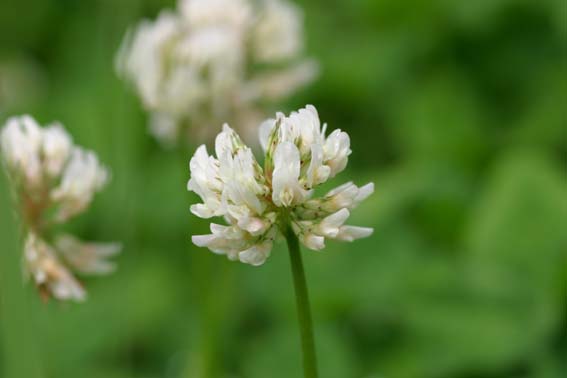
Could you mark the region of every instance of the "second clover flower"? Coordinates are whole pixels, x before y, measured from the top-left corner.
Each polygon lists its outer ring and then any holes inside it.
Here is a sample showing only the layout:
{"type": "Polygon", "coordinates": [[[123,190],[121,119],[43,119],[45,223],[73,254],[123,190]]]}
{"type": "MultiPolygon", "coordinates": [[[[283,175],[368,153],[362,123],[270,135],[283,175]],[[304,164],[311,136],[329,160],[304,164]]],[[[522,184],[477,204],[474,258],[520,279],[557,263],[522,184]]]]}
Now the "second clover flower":
{"type": "Polygon", "coordinates": [[[192,241],[198,246],[207,247],[213,252],[226,255],[230,259],[254,265],[262,265],[269,256],[275,239],[289,223],[301,242],[309,249],[319,250],[325,247],[325,239],[350,241],[371,235],[373,229],[345,225],[351,210],[374,192],[372,182],[360,188],[350,182],[340,186],[319,198],[312,198],[315,188],[344,170],[351,152],[348,134],[338,129],[326,136],[326,124],[322,127],[315,107],[309,105],[288,116],[278,113],[275,119],[269,119],[260,126],[260,142],[265,153],[264,168],[257,162],[250,149],[228,125],[224,125],[223,130],[216,138],[215,149],[216,157],[209,155],[204,144],[198,148],[190,163],[191,178],[187,188],[199,195],[203,202],[192,206],[191,211],[200,218],[224,217],[228,225],[211,224],[211,234],[194,236],[192,241]]]}
{"type": "Polygon", "coordinates": [[[53,297],[60,300],[83,301],[86,297],[86,292],[83,286],[73,273],[90,274],[105,274],[114,271],[114,264],[107,259],[118,253],[122,247],[116,243],[100,243],[84,242],[69,234],[58,232],[57,226],[66,222],[85,211],[91,203],[94,197],[105,185],[109,178],[109,172],[99,161],[95,153],[74,144],[71,137],[60,123],[56,123],[42,127],[30,116],[11,117],[0,131],[0,154],[14,186],[14,191],[17,196],[26,235],[23,256],[24,269],[27,276],[32,279],[44,298],[53,297]]]}
{"type": "Polygon", "coordinates": [[[181,140],[208,137],[212,134],[208,128],[210,124],[217,124],[226,119],[233,119],[233,126],[242,131],[250,131],[244,126],[254,125],[264,117],[264,110],[267,103],[274,103],[288,96],[314,79],[318,71],[316,62],[303,56],[303,19],[301,10],[288,0],[178,0],[178,11],[162,11],[155,21],[144,20],[128,33],[117,56],[117,68],[120,75],[135,87],[147,111],[151,112],[150,129],[152,134],[167,145],[174,145],[181,140]]]}

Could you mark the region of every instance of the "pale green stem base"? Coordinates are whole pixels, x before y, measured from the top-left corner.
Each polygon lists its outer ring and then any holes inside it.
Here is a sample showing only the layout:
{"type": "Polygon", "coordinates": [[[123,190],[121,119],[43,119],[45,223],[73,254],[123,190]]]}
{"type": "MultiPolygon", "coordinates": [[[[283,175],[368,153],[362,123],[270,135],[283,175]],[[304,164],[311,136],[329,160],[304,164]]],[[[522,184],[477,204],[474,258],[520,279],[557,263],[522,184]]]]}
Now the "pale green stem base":
{"type": "Polygon", "coordinates": [[[285,231],[285,235],[289,249],[295,292],[302,347],[304,378],[318,378],[313,326],[305,274],[298,239],[289,224],[285,231]]]}

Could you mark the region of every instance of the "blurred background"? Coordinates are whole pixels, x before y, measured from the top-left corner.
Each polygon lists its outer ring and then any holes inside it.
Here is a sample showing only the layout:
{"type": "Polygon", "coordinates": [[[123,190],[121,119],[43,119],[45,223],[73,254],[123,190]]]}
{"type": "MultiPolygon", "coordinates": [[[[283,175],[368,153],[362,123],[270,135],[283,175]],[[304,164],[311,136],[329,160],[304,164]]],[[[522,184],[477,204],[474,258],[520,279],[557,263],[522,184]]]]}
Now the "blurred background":
{"type": "MultiPolygon", "coordinates": [[[[276,110],[290,111],[312,102],[330,129],[340,128],[351,134],[353,150],[350,167],[331,184],[375,182],[377,192],[353,213],[352,224],[375,227],[374,236],[351,244],[330,243],[323,253],[303,251],[314,311],[321,378],[517,378],[564,377],[567,370],[567,182],[566,177],[567,131],[567,6],[560,0],[401,1],[397,0],[297,1],[305,10],[308,54],[321,62],[321,78],[276,110]]],[[[60,119],[80,144],[95,150],[113,172],[113,183],[97,197],[91,211],[75,220],[69,228],[85,239],[124,242],[118,273],[104,278],[85,278],[90,298],[85,304],[42,303],[29,284],[23,292],[2,297],[2,366],[41,366],[42,373],[20,373],[16,378],[105,378],[196,377],[285,378],[302,376],[292,281],[284,242],[279,244],[261,269],[229,262],[191,244],[189,236],[207,232],[207,223],[189,214],[189,206],[198,199],[186,191],[189,159],[196,145],[181,151],[165,151],[147,134],[147,119],[135,94],[114,73],[114,56],[128,27],[143,17],[154,18],[163,7],[175,7],[174,0],[4,0],[0,2],[0,122],[14,114],[31,113],[42,123],[60,119]],[[28,308],[22,315],[10,310],[28,308]]],[[[15,245],[16,232],[5,185],[1,185],[0,253],[15,245]]],[[[2,259],[4,277],[20,268],[17,259],[2,259]]]]}

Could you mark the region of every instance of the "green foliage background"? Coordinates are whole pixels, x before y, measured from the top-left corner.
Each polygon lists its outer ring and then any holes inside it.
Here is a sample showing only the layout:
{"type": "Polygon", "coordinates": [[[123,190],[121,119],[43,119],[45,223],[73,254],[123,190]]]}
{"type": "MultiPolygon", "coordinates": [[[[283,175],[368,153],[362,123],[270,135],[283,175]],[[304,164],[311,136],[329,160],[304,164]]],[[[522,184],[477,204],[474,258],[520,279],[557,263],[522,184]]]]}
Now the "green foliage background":
{"type": "MultiPolygon", "coordinates": [[[[340,128],[351,133],[353,153],[349,170],[333,181],[375,182],[377,191],[352,217],[355,224],[376,227],[373,237],[351,244],[331,243],[325,253],[304,252],[313,305],[322,378],[534,378],[561,377],[567,370],[567,183],[565,179],[567,144],[567,9],[561,0],[479,0],[475,1],[421,0],[303,0],[309,54],[322,62],[321,79],[277,109],[289,111],[312,102],[331,129],[340,128]]],[[[91,299],[85,305],[41,303],[29,285],[24,289],[5,284],[19,270],[16,228],[4,180],[0,182],[0,217],[2,373],[7,378],[103,378],[198,377],[287,378],[300,376],[299,345],[288,257],[283,243],[277,246],[267,264],[260,269],[228,262],[190,244],[190,235],[206,232],[207,224],[188,214],[195,197],[185,191],[191,150],[163,151],[146,132],[146,117],[135,95],[114,75],[113,58],[127,27],[142,17],[154,17],[162,7],[174,7],[172,0],[1,0],[0,5],[0,119],[23,112],[35,115],[42,122],[62,120],[80,144],[96,150],[113,171],[113,183],[98,197],[91,210],[69,227],[85,239],[123,241],[118,273],[106,278],[85,278],[91,299]]]]}

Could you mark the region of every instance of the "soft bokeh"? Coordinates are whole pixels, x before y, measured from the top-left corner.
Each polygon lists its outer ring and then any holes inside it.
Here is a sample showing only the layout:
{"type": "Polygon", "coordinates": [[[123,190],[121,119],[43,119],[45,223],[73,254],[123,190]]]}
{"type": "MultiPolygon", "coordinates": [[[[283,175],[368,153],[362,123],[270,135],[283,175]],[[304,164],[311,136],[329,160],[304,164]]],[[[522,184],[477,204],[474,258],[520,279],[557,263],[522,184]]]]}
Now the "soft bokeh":
{"type": "MultiPolygon", "coordinates": [[[[560,377],[567,369],[567,181],[565,176],[567,147],[567,35],[565,5],[562,1],[494,0],[462,1],[375,0],[323,1],[296,1],[305,9],[308,54],[321,62],[320,79],[276,110],[288,111],[313,103],[330,129],[340,128],[351,134],[353,151],[348,171],[341,175],[358,183],[376,182],[376,193],[352,215],[355,223],[376,228],[373,237],[348,244],[333,243],[323,252],[304,251],[316,329],[322,378],[521,378],[560,377]]],[[[86,304],[41,303],[31,284],[22,289],[8,284],[20,278],[15,225],[4,177],[0,181],[1,375],[7,378],[143,378],[158,377],[287,378],[300,376],[300,351],[289,262],[284,243],[277,245],[269,261],[260,268],[229,262],[191,244],[189,236],[206,232],[208,223],[190,215],[188,207],[198,199],[186,191],[189,158],[195,150],[165,151],[146,132],[147,117],[134,93],[115,76],[113,61],[126,29],[142,17],[154,18],[163,7],[175,7],[174,1],[148,0],[24,0],[0,2],[0,122],[14,114],[31,113],[42,123],[61,120],[81,145],[94,150],[112,170],[112,184],[96,198],[90,212],[74,220],[68,229],[86,240],[119,240],[125,245],[115,274],[103,279],[84,278],[90,290],[86,304]]]]}

